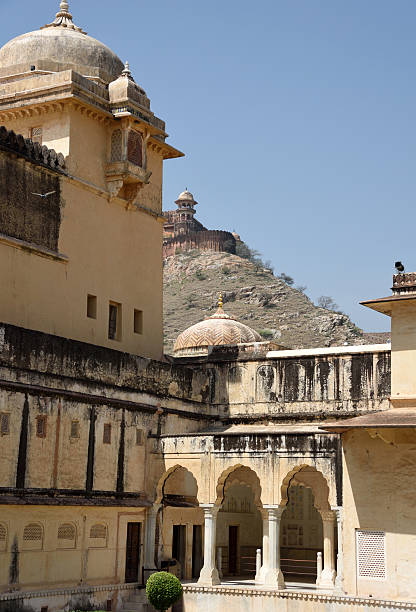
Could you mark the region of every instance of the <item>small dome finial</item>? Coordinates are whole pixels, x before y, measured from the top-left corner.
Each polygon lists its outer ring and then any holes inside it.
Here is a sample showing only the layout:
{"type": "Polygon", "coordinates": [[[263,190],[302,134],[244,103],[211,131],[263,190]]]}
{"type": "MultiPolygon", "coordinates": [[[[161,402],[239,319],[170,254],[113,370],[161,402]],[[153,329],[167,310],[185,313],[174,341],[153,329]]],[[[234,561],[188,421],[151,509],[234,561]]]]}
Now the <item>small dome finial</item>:
{"type": "Polygon", "coordinates": [[[54,21],[51,23],[44,26],[39,29],[43,29],[49,27],[63,27],[74,30],[83,34],[87,34],[82,29],[74,24],[72,20],[72,16],[69,10],[69,4],[67,0],[61,0],[59,7],[59,10],[54,21]]]}
{"type": "Polygon", "coordinates": [[[221,292],[220,292],[218,296],[218,307],[219,309],[223,309],[223,296],[221,292]]]}
{"type": "Polygon", "coordinates": [[[124,70],[122,71],[121,76],[128,78],[131,80],[134,80],[131,72],[129,62],[127,61],[126,60],[124,70]]]}

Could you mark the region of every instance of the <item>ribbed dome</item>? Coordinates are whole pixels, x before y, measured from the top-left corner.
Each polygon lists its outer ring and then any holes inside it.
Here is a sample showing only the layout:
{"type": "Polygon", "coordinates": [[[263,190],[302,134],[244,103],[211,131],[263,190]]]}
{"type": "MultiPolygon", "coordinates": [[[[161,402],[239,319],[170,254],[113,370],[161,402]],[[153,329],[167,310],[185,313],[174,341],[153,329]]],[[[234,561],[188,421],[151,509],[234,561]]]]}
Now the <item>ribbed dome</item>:
{"type": "Polygon", "coordinates": [[[38,70],[57,72],[72,69],[86,76],[98,77],[108,83],[116,79],[122,72],[124,65],[115,53],[104,44],[89,36],[80,28],[72,22],[72,16],[69,12],[67,2],[63,1],[57,14],[55,21],[41,29],[18,36],[10,41],[0,49],[0,76],[4,76],[18,72],[30,71],[33,65],[38,70]]]}
{"type": "Polygon", "coordinates": [[[176,357],[197,355],[206,353],[207,346],[230,345],[235,345],[243,343],[262,342],[261,336],[255,331],[246,325],[236,320],[231,316],[226,314],[222,307],[222,302],[220,298],[219,307],[215,314],[196,324],[191,326],[179,335],[174,346],[174,353],[176,357]]]}

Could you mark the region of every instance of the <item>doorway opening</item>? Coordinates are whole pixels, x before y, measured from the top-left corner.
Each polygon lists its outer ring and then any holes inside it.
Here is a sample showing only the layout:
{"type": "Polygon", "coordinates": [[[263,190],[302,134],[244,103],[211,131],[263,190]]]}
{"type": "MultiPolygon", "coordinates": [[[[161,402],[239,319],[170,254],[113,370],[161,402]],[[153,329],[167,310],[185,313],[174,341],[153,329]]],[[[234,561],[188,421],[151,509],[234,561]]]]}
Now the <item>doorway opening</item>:
{"type": "Polygon", "coordinates": [[[192,579],[198,579],[203,565],[203,557],[202,534],[202,525],[193,525],[192,557],[192,579]]]}
{"type": "Polygon", "coordinates": [[[172,540],[172,558],[179,562],[180,566],[180,577],[182,580],[185,576],[186,550],[186,525],[173,525],[172,540]]]}
{"type": "Polygon", "coordinates": [[[137,522],[129,522],[127,525],[126,550],[125,579],[126,583],[138,582],[140,562],[141,542],[141,523],[137,522]]]}

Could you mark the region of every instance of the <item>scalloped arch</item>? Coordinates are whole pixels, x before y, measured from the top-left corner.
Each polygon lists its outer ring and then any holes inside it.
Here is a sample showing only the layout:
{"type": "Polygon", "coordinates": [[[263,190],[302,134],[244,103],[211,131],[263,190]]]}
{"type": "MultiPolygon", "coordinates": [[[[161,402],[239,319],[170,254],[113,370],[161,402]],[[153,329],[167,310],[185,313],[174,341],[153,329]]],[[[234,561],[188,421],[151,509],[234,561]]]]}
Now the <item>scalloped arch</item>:
{"type": "Polygon", "coordinates": [[[256,472],[251,468],[243,464],[237,464],[230,467],[223,471],[218,480],[216,491],[217,496],[215,503],[216,506],[221,506],[224,500],[226,489],[232,484],[237,483],[246,485],[250,487],[254,494],[254,502],[257,508],[262,509],[261,492],[262,491],[259,478],[256,472]],[[239,469],[240,470],[245,470],[250,476],[253,482],[248,482],[241,474],[235,474],[239,469]],[[230,478],[234,473],[236,477],[230,478]]]}
{"type": "Polygon", "coordinates": [[[290,471],[283,480],[281,487],[281,499],[280,506],[286,507],[288,500],[288,491],[291,484],[296,484],[311,489],[314,496],[314,505],[317,510],[321,512],[330,510],[329,497],[329,487],[326,479],[321,472],[311,465],[307,464],[301,464],[290,471]],[[314,476],[318,476],[318,483],[314,482],[306,475],[313,474],[314,476]]]}
{"type": "Polygon", "coordinates": [[[179,464],[176,464],[167,470],[162,476],[159,480],[156,489],[156,498],[155,503],[162,503],[164,494],[164,487],[166,482],[172,474],[178,470],[178,469],[182,469],[189,473],[195,481],[196,485],[197,493],[199,489],[197,480],[192,472],[185,467],[179,464]]]}

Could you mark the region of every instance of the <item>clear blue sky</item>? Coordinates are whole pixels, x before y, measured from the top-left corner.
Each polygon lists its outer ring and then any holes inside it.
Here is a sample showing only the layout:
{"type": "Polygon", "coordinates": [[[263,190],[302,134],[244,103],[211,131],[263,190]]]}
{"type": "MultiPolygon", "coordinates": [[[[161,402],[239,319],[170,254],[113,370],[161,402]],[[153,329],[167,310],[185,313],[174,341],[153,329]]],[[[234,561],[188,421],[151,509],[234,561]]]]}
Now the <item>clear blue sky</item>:
{"type": "MultiPolygon", "coordinates": [[[[148,3],[137,0],[70,0],[74,21],[130,62],[136,81],[147,90],[154,112],[166,121],[171,143],[186,152],[186,158],[165,162],[164,208],[170,208],[178,193],[188,186],[199,202],[199,219],[210,228],[236,230],[248,244],[273,262],[276,271],[292,275],[314,301],[321,294],[330,295],[357,323],[368,330],[388,330],[389,320],[358,305],[358,300],[389,295],[394,261],[401,258],[409,271],[415,270],[416,184],[415,68],[416,48],[416,0],[209,0],[154,0],[148,3]]],[[[49,22],[57,10],[58,0],[0,1],[0,42],[49,22]]]]}

